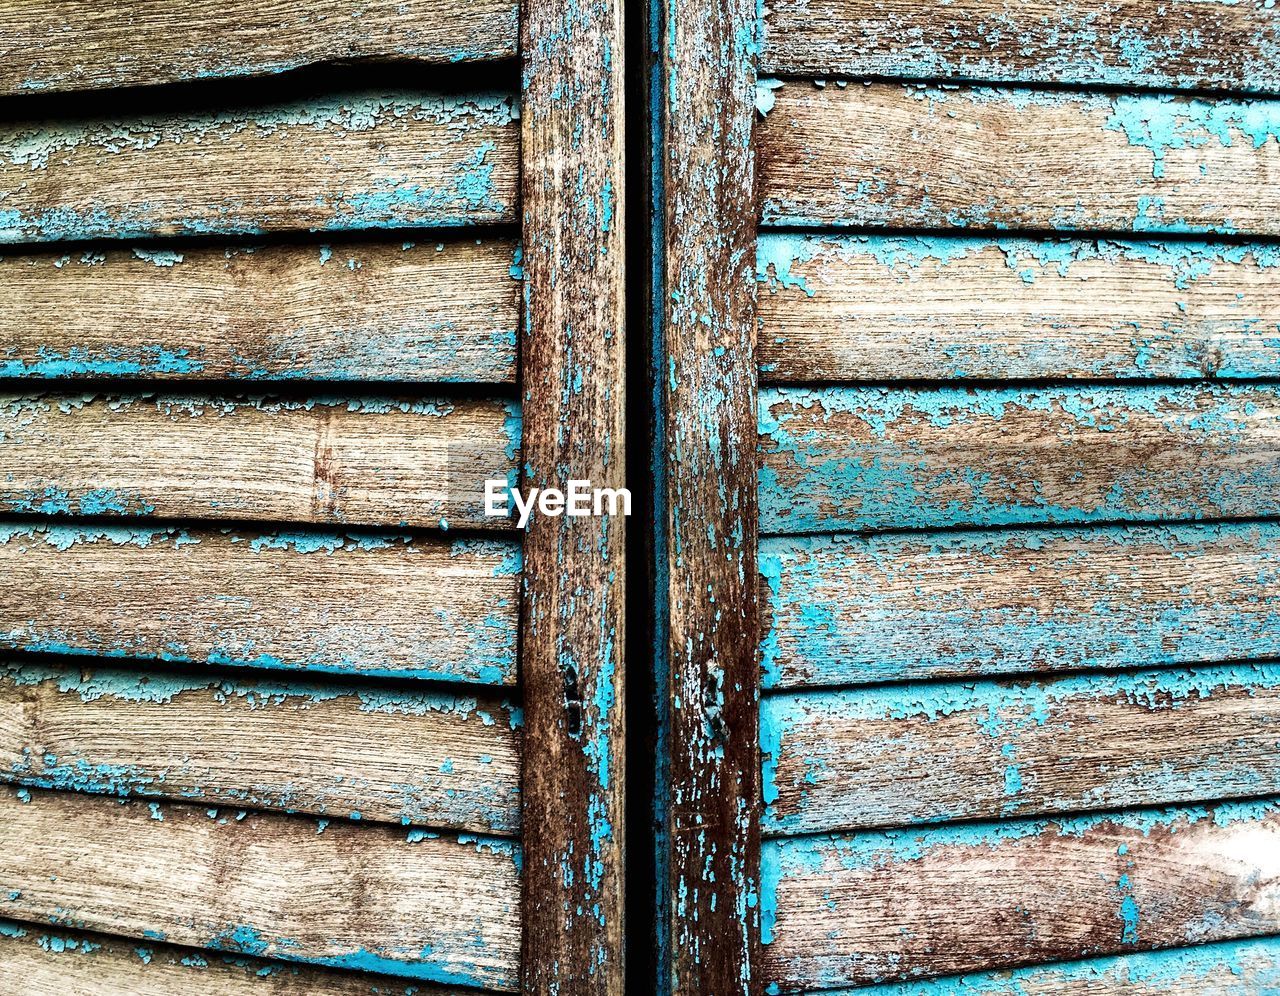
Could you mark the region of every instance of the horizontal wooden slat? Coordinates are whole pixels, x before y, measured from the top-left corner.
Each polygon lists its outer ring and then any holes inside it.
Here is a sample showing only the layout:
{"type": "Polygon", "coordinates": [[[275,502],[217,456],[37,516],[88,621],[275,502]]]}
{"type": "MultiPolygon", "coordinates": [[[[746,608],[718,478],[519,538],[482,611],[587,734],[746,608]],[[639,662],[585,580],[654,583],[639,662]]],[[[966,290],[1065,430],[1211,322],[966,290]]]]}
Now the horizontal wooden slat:
{"type": "Polygon", "coordinates": [[[1274,244],[1086,241],[891,236],[847,237],[765,234],[759,242],[758,279],[768,287],[759,294],[761,379],[774,382],[965,379],[1277,377],[1280,369],[1280,253],[1274,244]]]}
{"type": "Polygon", "coordinates": [[[1013,228],[1204,232],[1274,235],[1280,232],[1280,101],[1205,100],[1163,95],[940,88],[882,84],[817,87],[797,82],[770,92],[775,105],[758,129],[760,189],[765,223],[793,225],[857,225],[994,229],[1013,228]]]}
{"type": "Polygon", "coordinates": [[[394,58],[439,63],[514,57],[516,50],[518,5],[510,0],[368,0],[357,8],[337,0],[307,0],[297,3],[238,0],[185,0],[179,5],[157,0],[127,0],[99,7],[69,0],[44,0],[37,4],[11,5],[0,11],[0,94],[172,83],[183,80],[267,74],[330,60],[394,58]]]}
{"type": "Polygon", "coordinates": [[[516,404],[494,400],[401,401],[354,397],[332,397],[302,400],[191,398],[168,396],[47,396],[0,396],[0,507],[15,513],[113,514],[374,525],[451,526],[504,529],[513,525],[506,517],[485,517],[485,480],[514,478],[521,433],[516,404]]]}
{"type": "Polygon", "coordinates": [[[787,988],[828,988],[1262,935],[1280,932],[1280,805],[1273,803],[1222,803],[1212,809],[1146,810],[1049,822],[1010,822],[839,837],[785,838],[764,843],[762,858],[765,976],[787,988]]]}
{"type": "Polygon", "coordinates": [[[1061,3],[1014,0],[956,0],[939,6],[902,0],[776,0],[766,8],[762,69],[782,74],[943,78],[1153,87],[1218,88],[1275,92],[1280,88],[1280,20],[1267,0],[1247,0],[1241,3],[1206,3],[1195,0],[1071,0],[1061,3]]]}
{"type": "Polygon", "coordinates": [[[1194,386],[892,389],[888,388],[774,389],[760,392],[761,529],[770,532],[791,532],[1144,519],[1187,519],[1280,514],[1280,389],[1273,386],[1194,386]]]}
{"type": "Polygon", "coordinates": [[[0,344],[0,377],[100,377],[375,380],[442,382],[514,383],[519,284],[511,278],[514,248],[507,240],[436,243],[362,243],[222,249],[144,245],[132,249],[0,257],[0,344]]]}
{"type": "Polygon", "coordinates": [[[463,681],[497,685],[515,683],[519,550],[516,544],[328,534],[265,534],[201,531],[9,525],[0,526],[0,647],[23,650],[463,681]]]}
{"type": "Polygon", "coordinates": [[[824,996],[1169,996],[1174,993],[1201,996],[1249,996],[1280,991],[1280,938],[1263,938],[1096,958],[1068,963],[911,982],[890,983],[853,989],[823,990],[824,996]]]}
{"type": "Polygon", "coordinates": [[[1280,526],[1246,525],[1104,528],[894,536],[767,539],[761,545],[762,598],[770,621],[763,644],[765,683],[773,687],[847,684],[1000,673],[1223,662],[1280,657],[1280,526]]]}
{"type": "Polygon", "coordinates": [[[518,853],[512,844],[485,838],[444,838],[418,830],[335,822],[323,827],[303,818],[45,792],[0,786],[0,877],[11,898],[3,906],[7,917],[206,948],[336,967],[357,968],[437,982],[516,989],[520,937],[518,853]]]}
{"type": "Polygon", "coordinates": [[[519,830],[519,783],[518,716],[508,704],[448,694],[193,676],[101,669],[82,672],[31,665],[0,665],[0,777],[38,787],[229,804],[501,834],[519,830]]]}
{"type": "Polygon", "coordinates": [[[288,104],[105,120],[18,122],[0,126],[0,243],[47,240],[250,233],[298,229],[333,230],[516,221],[519,128],[511,98],[494,94],[457,96],[405,91],[388,93],[350,93],[288,104]]]}
{"type": "Polygon", "coordinates": [[[205,996],[214,992],[228,996],[469,996],[475,996],[475,990],[436,986],[406,980],[226,954],[204,953],[149,941],[140,944],[82,932],[74,933],[0,921],[0,994],[8,996],[116,996],[205,996]]]}
{"type": "Polygon", "coordinates": [[[1077,677],[1027,684],[974,683],[894,686],[766,697],[761,708],[766,831],[786,834],[889,826],[936,821],[1149,806],[1280,793],[1280,752],[1276,750],[1280,715],[1280,665],[1241,666],[1077,677]]]}

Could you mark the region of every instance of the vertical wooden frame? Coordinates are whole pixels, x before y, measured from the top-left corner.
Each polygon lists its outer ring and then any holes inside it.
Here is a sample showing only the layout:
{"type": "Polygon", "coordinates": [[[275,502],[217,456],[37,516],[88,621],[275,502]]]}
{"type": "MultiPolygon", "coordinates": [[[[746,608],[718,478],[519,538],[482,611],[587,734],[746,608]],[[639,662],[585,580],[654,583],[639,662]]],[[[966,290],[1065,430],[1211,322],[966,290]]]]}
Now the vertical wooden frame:
{"type": "Polygon", "coordinates": [[[759,848],[757,516],[755,313],[755,242],[757,218],[752,141],[758,14],[754,0],[696,3],[656,0],[650,9],[654,62],[652,70],[654,251],[656,256],[652,291],[654,404],[659,416],[655,443],[655,626],[660,769],[656,788],[658,993],[667,994],[759,994],[759,848]]]}
{"type": "MultiPolygon", "coordinates": [[[[522,109],[525,312],[522,342],[524,485],[564,488],[570,480],[587,480],[595,487],[621,488],[625,483],[624,293],[623,168],[623,14],[620,0],[526,0],[522,13],[523,93],[522,109]]],[[[617,517],[535,517],[525,538],[522,668],[525,691],[523,992],[551,994],[622,994],[623,974],[624,519],[617,517]]]]}

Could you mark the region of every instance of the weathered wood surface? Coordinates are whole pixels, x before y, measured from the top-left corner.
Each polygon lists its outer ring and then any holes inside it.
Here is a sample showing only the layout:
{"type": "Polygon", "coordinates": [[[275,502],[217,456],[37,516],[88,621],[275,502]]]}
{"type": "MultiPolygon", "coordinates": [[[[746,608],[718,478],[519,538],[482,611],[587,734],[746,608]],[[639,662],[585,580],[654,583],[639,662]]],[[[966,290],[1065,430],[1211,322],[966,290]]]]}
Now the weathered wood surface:
{"type": "MultiPolygon", "coordinates": [[[[626,365],[624,29],[623,0],[543,0],[523,5],[522,190],[525,301],[521,356],[522,403],[530,418],[523,424],[523,483],[526,488],[565,488],[568,480],[588,481],[593,488],[626,487],[626,365]]],[[[586,517],[536,515],[525,534],[521,669],[529,763],[523,772],[525,919],[521,991],[542,996],[623,996],[625,985],[625,699],[626,519],[609,514],[586,517]]]]}
{"type": "Polygon", "coordinates": [[[515,478],[521,421],[515,403],[493,400],[448,399],[419,402],[343,395],[306,400],[198,398],[158,395],[119,396],[9,395],[0,398],[0,509],[25,514],[109,514],[364,525],[511,528],[509,518],[485,516],[485,480],[515,478]]]}
{"type": "Polygon", "coordinates": [[[356,92],[285,104],[104,120],[10,122],[0,127],[0,243],[164,235],[238,234],[303,229],[320,230],[473,224],[516,221],[519,128],[512,98],[497,94],[446,95],[403,90],[389,93],[356,92]]]}
{"type": "Polygon", "coordinates": [[[195,676],[161,672],[53,669],[35,665],[0,665],[0,778],[46,788],[267,808],[336,817],[408,823],[484,833],[511,834],[519,829],[519,768],[518,715],[509,704],[444,693],[195,676]]]}
{"type": "Polygon", "coordinates": [[[1280,234],[1280,102],[1195,99],[1163,94],[1114,94],[967,88],[955,89],[889,84],[814,87],[812,83],[790,83],[768,93],[775,104],[759,128],[759,172],[764,221],[769,224],[998,229],[1099,229],[1147,232],[1215,232],[1266,235],[1280,234]]]}
{"type": "Polygon", "coordinates": [[[867,381],[973,379],[1277,377],[1280,368],[1280,250],[1268,243],[1144,242],[892,236],[845,236],[762,235],[758,251],[761,378],[773,382],[867,381]]]}
{"type": "Polygon", "coordinates": [[[270,74],[326,61],[398,59],[432,63],[451,63],[513,57],[516,47],[518,4],[511,0],[372,0],[357,7],[335,0],[260,3],[249,0],[185,0],[180,5],[157,0],[128,0],[98,7],[69,0],[43,0],[39,3],[13,3],[0,10],[0,93],[26,93],[171,83],[185,80],[270,74]]]}
{"type": "Polygon", "coordinates": [[[1280,656],[1280,530],[1272,524],[1105,528],[765,540],[761,546],[762,593],[770,618],[761,650],[766,684],[772,687],[827,685],[1092,668],[1246,661],[1280,656]]]}
{"type": "Polygon", "coordinates": [[[515,249],[509,241],[355,243],[219,248],[143,245],[129,249],[0,257],[0,377],[115,377],[237,379],[515,383],[519,285],[511,276],[515,249]]]}
{"type": "Polygon", "coordinates": [[[448,838],[420,830],[339,822],[323,825],[297,817],[46,792],[0,786],[0,879],[6,891],[5,914],[15,920],[80,928],[131,937],[329,966],[361,969],[437,982],[516,990],[520,929],[518,852],[513,844],[492,838],[448,838]]]}
{"type": "Polygon", "coordinates": [[[1270,934],[1280,929],[1280,807],[1275,803],[1221,803],[1211,809],[1142,810],[1045,822],[1015,822],[871,833],[850,837],[785,838],[764,844],[765,973],[784,989],[825,988],[948,974],[1270,934]]]}
{"type": "Polygon", "coordinates": [[[0,996],[148,996],[205,996],[212,992],[233,996],[467,996],[475,991],[453,987],[440,987],[415,981],[225,954],[202,952],[149,941],[142,944],[92,934],[72,933],[0,920],[0,996]]]}
{"type": "Polygon", "coordinates": [[[770,696],[763,701],[761,722],[766,832],[793,834],[976,818],[987,819],[1280,794],[1280,756],[1276,749],[1276,730],[1280,725],[1280,665],[1242,665],[1195,670],[1076,676],[1045,682],[896,685],[841,691],[770,696]]]}
{"type": "Polygon", "coordinates": [[[1140,87],[1209,88],[1275,92],[1280,89],[1280,18],[1268,0],[1247,0],[1241,3],[1206,3],[1195,0],[1068,0],[1064,3],[1027,3],[1016,0],[962,0],[941,5],[865,0],[776,0],[766,7],[762,67],[767,72],[790,75],[963,79],[1140,87]]]}
{"type": "Polygon", "coordinates": [[[1253,996],[1280,991],[1280,938],[1262,938],[1104,957],[1068,963],[911,982],[889,983],[877,986],[823,991],[824,996],[1169,996],[1172,992],[1189,996],[1253,996]]]}
{"type": "Polygon", "coordinates": [[[757,512],[755,438],[756,387],[754,94],[759,14],[754,0],[701,3],[662,0],[651,5],[653,151],[653,240],[657,257],[650,295],[655,334],[651,373],[654,402],[654,610],[656,733],[656,929],[653,989],[660,996],[731,993],[760,996],[759,835],[757,512]]]}
{"type": "Polygon", "coordinates": [[[760,392],[760,529],[769,532],[806,532],[904,527],[1186,519],[1273,515],[1280,512],[1280,392],[1274,386],[1065,386],[979,389],[783,388],[760,392]]]}
{"type": "Polygon", "coordinates": [[[0,647],[33,651],[450,680],[497,685],[515,684],[519,550],[515,544],[315,533],[297,534],[20,525],[5,524],[0,535],[0,647]]]}

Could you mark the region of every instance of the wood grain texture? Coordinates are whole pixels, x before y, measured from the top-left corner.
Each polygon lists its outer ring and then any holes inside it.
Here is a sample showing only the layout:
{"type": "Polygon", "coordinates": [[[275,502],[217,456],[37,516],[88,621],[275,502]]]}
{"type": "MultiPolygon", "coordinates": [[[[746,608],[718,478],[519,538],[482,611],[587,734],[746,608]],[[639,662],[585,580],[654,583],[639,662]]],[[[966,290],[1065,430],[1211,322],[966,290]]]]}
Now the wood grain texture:
{"type": "Polygon", "coordinates": [[[515,684],[519,549],[515,544],[315,533],[297,534],[5,524],[0,530],[0,572],[8,581],[0,590],[0,647],[32,651],[447,680],[494,685],[515,684]]]}
{"type": "Polygon", "coordinates": [[[754,0],[696,3],[662,0],[651,5],[653,157],[655,271],[650,296],[655,335],[651,374],[654,397],[654,526],[656,754],[656,948],[654,990],[660,996],[762,993],[759,928],[758,594],[756,590],[757,518],[754,442],[756,391],[754,93],[759,15],[754,0]]]}
{"type": "Polygon", "coordinates": [[[848,986],[895,979],[942,975],[1271,934],[1280,926],[1280,807],[1273,803],[1224,803],[1205,809],[1142,810],[1045,822],[1017,822],[882,832],[848,837],[786,838],[765,843],[763,882],[766,930],[765,971],[783,990],[848,986]]]}
{"type": "Polygon", "coordinates": [[[483,833],[511,834],[519,829],[519,766],[518,715],[509,704],[437,692],[194,676],[163,671],[71,670],[32,665],[0,665],[0,778],[44,788],[287,810],[324,816],[408,823],[483,833]]]}
{"type": "Polygon", "coordinates": [[[140,944],[82,932],[71,933],[0,920],[0,996],[177,996],[205,996],[213,991],[228,996],[467,996],[475,991],[399,979],[226,954],[206,953],[150,941],[140,944]]]}
{"type": "Polygon", "coordinates": [[[761,378],[773,382],[868,381],[973,379],[1277,377],[1280,366],[1280,252],[1269,243],[1143,242],[892,236],[849,237],[766,234],[760,238],[758,256],[761,378]]]}
{"type": "Polygon", "coordinates": [[[1276,92],[1280,87],[1280,18],[1266,0],[1237,3],[1204,3],[1193,0],[1068,0],[1064,3],[969,0],[934,6],[902,0],[776,0],[766,8],[762,65],[766,71],[794,75],[964,79],[1141,87],[1214,88],[1276,92]]]}
{"type": "Polygon", "coordinates": [[[769,93],[775,104],[759,129],[759,167],[763,217],[766,224],[998,229],[1098,229],[1144,232],[1215,232],[1274,236],[1280,229],[1280,100],[1199,100],[1166,94],[1113,94],[971,88],[949,89],[883,84],[816,87],[794,82],[769,93]]]}
{"type": "Polygon", "coordinates": [[[515,480],[521,423],[516,404],[494,400],[406,401],[346,396],[302,400],[195,398],[160,395],[116,396],[9,395],[0,397],[0,508],[16,513],[134,515],[365,525],[511,528],[510,519],[485,516],[485,480],[515,480]]]}
{"type": "Polygon", "coordinates": [[[171,235],[227,235],[304,229],[321,230],[474,224],[516,221],[518,130],[513,100],[501,94],[442,95],[419,91],[342,93],[294,103],[111,119],[11,122],[0,126],[0,243],[171,235]]]}
{"type": "Polygon", "coordinates": [[[245,0],[185,0],[179,5],[156,0],[126,0],[97,8],[68,0],[47,2],[8,4],[0,13],[0,93],[26,93],[171,83],[185,80],[270,74],[325,61],[397,59],[431,63],[450,63],[512,57],[515,53],[518,6],[513,0],[466,0],[462,3],[426,0],[373,0],[356,7],[334,0],[256,3],[245,0]]]}
{"type": "Polygon", "coordinates": [[[0,377],[114,377],[236,379],[514,383],[519,284],[511,278],[515,247],[506,240],[413,242],[213,248],[142,245],[130,249],[0,257],[0,295],[7,304],[0,318],[0,377]]]}
{"type": "Polygon", "coordinates": [[[401,828],[337,822],[324,826],[303,818],[169,804],[157,805],[0,786],[0,878],[6,889],[5,914],[15,920],[76,927],[130,937],[335,967],[355,968],[435,982],[516,990],[520,928],[518,854],[512,844],[489,838],[452,838],[401,828]]]}
{"type": "Polygon", "coordinates": [[[1066,964],[1048,965],[911,982],[889,983],[877,986],[823,991],[824,996],[1122,996],[1168,996],[1171,992],[1193,996],[1255,996],[1280,990],[1280,939],[1262,938],[1088,959],[1066,964]]]}
{"type": "Polygon", "coordinates": [[[766,683],[770,687],[864,683],[987,674],[1245,661],[1280,656],[1280,531],[1274,524],[1104,528],[766,540],[761,549],[762,584],[771,619],[761,649],[766,683]]]}
{"type": "MultiPolygon", "coordinates": [[[[524,486],[565,488],[572,479],[610,490],[626,487],[626,373],[624,16],[622,0],[540,0],[523,4],[522,187],[525,302],[521,355],[522,403],[531,416],[523,427],[524,486]]],[[[621,514],[582,517],[536,515],[525,536],[521,666],[528,750],[523,782],[526,925],[522,965],[522,992],[547,996],[622,996],[625,985],[625,694],[626,524],[621,514]]]]}
{"type": "Polygon", "coordinates": [[[769,832],[791,834],[978,818],[986,819],[1260,796],[1280,793],[1280,757],[1276,750],[1276,730],[1280,723],[1280,666],[1240,665],[1196,670],[1074,676],[1046,682],[907,685],[767,697],[762,704],[764,827],[769,832]]]}
{"type": "Polygon", "coordinates": [[[1273,386],[1164,385],[979,389],[785,388],[760,392],[760,485],[761,529],[768,532],[807,532],[912,527],[1136,520],[1168,520],[1275,515],[1280,509],[1280,393],[1273,386]]]}

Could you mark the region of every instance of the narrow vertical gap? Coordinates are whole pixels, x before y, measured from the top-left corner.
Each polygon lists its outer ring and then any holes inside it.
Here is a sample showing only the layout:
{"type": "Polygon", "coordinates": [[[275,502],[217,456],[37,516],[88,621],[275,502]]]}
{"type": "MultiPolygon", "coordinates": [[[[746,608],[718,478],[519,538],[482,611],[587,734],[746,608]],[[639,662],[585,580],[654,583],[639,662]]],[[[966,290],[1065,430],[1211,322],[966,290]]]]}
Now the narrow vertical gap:
{"type": "Polygon", "coordinates": [[[627,398],[628,482],[633,494],[633,514],[628,523],[626,659],[630,662],[627,685],[626,830],[627,993],[631,996],[650,996],[657,991],[657,875],[654,806],[657,795],[657,769],[663,762],[658,741],[659,644],[656,629],[659,578],[655,574],[660,506],[653,459],[661,432],[661,413],[654,400],[654,273],[659,260],[655,238],[655,210],[660,207],[653,178],[656,152],[652,90],[657,54],[653,41],[651,0],[625,4],[626,94],[626,202],[628,298],[627,398]]]}

